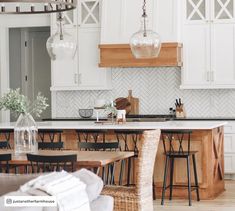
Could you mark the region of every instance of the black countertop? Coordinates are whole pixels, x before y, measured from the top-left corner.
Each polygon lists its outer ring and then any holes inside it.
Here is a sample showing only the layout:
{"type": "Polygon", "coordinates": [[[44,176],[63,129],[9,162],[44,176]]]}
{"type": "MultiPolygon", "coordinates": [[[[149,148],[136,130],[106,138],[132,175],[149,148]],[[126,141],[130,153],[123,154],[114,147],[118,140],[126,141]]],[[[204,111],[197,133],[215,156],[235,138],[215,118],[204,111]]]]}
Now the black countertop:
{"type": "Polygon", "coordinates": [[[212,121],[210,120],[215,121],[219,121],[223,120],[230,121],[235,121],[235,117],[190,117],[186,118],[174,118],[174,120],[181,121],[212,121]]]}
{"type": "MultiPolygon", "coordinates": [[[[165,119],[165,121],[173,120],[182,121],[210,121],[210,120],[214,121],[218,120],[218,121],[222,120],[231,121],[235,121],[235,117],[197,117],[179,118],[173,117],[170,115],[158,115],[151,114],[147,115],[127,115],[126,117],[127,119],[131,119],[134,121],[141,121],[141,119],[165,119]]],[[[83,118],[75,117],[73,118],[69,117],[67,118],[47,118],[42,120],[45,121],[96,121],[96,118],[92,117],[93,118],[83,118]]],[[[107,118],[98,118],[101,120],[107,120],[107,118]]]]}
{"type": "MultiPolygon", "coordinates": [[[[85,118],[73,117],[75,118],[70,117],[66,118],[62,117],[60,118],[46,118],[41,120],[44,121],[96,121],[96,118],[85,118]]],[[[99,120],[107,120],[107,118],[99,118],[99,120]]]]}

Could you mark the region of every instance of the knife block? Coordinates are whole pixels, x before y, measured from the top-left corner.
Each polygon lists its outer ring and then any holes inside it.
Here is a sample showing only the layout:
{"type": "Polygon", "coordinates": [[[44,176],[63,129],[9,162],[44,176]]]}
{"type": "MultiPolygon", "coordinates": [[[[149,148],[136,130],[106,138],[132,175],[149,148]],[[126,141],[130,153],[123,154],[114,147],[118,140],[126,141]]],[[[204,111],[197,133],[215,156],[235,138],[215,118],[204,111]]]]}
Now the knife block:
{"type": "Polygon", "coordinates": [[[176,118],[186,118],[186,112],[183,104],[179,105],[181,106],[176,106],[176,118]]]}

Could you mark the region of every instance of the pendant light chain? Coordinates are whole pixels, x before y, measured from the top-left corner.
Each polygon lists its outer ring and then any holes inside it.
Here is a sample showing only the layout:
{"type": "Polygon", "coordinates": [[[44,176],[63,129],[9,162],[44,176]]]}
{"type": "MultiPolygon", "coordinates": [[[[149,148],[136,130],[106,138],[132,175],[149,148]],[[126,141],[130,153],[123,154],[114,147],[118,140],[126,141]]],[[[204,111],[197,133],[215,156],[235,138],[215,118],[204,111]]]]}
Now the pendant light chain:
{"type": "Polygon", "coordinates": [[[144,26],[144,32],[143,36],[146,37],[147,36],[146,21],[147,16],[146,11],[146,0],[144,0],[142,10],[143,8],[143,12],[142,16],[144,20],[143,22],[144,26]]]}
{"type": "Polygon", "coordinates": [[[58,19],[59,23],[60,36],[60,40],[63,40],[63,34],[62,27],[62,23],[63,19],[62,14],[60,11],[59,13],[58,19]]]}
{"type": "Polygon", "coordinates": [[[142,17],[147,17],[146,10],[146,0],[144,0],[142,10],[143,8],[143,13],[142,17]]]}

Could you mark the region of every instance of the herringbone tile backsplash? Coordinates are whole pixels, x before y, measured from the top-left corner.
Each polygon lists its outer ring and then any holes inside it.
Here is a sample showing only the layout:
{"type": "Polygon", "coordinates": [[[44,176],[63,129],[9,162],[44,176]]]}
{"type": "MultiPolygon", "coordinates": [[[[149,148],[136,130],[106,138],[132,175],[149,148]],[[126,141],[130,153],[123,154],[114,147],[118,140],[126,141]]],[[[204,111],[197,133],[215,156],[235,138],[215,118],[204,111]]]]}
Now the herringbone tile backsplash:
{"type": "Polygon", "coordinates": [[[181,76],[181,72],[179,68],[163,68],[116,68],[112,69],[112,81],[113,87],[112,91],[59,91],[53,93],[53,117],[79,117],[78,108],[84,108],[93,107],[95,99],[100,98],[108,100],[114,99],[118,97],[126,97],[129,89],[132,89],[134,97],[138,97],[140,100],[140,114],[168,114],[169,110],[169,107],[173,107],[176,98],[181,98],[184,103],[188,117],[214,117],[216,116],[235,117],[235,90],[180,90],[181,76]]]}

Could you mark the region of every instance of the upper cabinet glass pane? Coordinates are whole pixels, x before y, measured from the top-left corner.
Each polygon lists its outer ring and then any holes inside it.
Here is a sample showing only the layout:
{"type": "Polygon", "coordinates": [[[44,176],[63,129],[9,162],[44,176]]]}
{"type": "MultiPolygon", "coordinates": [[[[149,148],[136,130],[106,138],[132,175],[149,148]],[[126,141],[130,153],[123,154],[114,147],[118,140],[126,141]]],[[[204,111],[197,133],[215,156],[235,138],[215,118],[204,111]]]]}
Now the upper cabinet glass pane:
{"type": "Polygon", "coordinates": [[[98,26],[100,19],[99,21],[100,13],[99,9],[100,3],[99,5],[99,0],[82,0],[81,3],[81,24],[84,25],[91,25],[97,24],[98,26]]]}
{"type": "Polygon", "coordinates": [[[233,19],[234,17],[234,0],[213,0],[214,2],[214,19],[233,19]]]}
{"type": "Polygon", "coordinates": [[[187,15],[186,13],[187,19],[188,20],[204,20],[206,17],[206,0],[187,0],[187,5],[186,3],[187,11],[187,15]]]}

